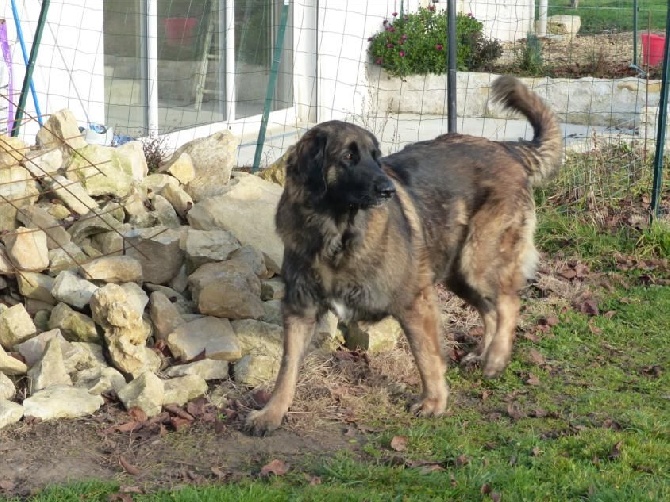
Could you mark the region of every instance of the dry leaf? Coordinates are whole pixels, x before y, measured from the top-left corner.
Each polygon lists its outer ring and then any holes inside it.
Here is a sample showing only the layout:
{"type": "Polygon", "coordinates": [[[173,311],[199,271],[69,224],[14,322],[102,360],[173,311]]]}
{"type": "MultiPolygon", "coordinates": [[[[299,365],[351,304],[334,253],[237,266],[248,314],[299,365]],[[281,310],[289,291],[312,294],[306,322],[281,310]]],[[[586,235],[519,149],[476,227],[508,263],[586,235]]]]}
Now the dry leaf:
{"type": "Polygon", "coordinates": [[[538,377],[532,373],[530,373],[529,372],[527,380],[526,378],[526,383],[533,386],[540,385],[540,381],[538,377]]]}
{"type": "Polygon", "coordinates": [[[533,348],[531,348],[529,352],[529,354],[531,361],[535,364],[539,366],[544,365],[546,362],[544,357],[537,349],[533,348]]]}
{"type": "Polygon", "coordinates": [[[270,462],[261,468],[261,476],[268,476],[271,474],[278,476],[281,476],[287,473],[289,468],[286,463],[278,459],[274,459],[270,462]]]}
{"type": "Polygon", "coordinates": [[[119,462],[120,464],[127,473],[131,475],[137,475],[141,472],[139,468],[130,463],[122,456],[119,457],[119,462]]]}
{"type": "Polygon", "coordinates": [[[407,447],[408,438],[405,436],[394,436],[391,441],[390,444],[391,448],[396,451],[400,452],[401,451],[405,451],[407,447]]]}
{"type": "Polygon", "coordinates": [[[0,480],[0,490],[6,491],[10,491],[14,489],[15,485],[15,483],[9,480],[0,480]]]}
{"type": "Polygon", "coordinates": [[[141,408],[137,407],[132,407],[128,410],[128,414],[132,417],[134,421],[139,422],[144,422],[148,419],[147,415],[141,408]]]}
{"type": "Polygon", "coordinates": [[[621,454],[621,448],[624,442],[620,441],[619,440],[612,448],[608,456],[609,460],[615,460],[619,458],[621,454]]]}

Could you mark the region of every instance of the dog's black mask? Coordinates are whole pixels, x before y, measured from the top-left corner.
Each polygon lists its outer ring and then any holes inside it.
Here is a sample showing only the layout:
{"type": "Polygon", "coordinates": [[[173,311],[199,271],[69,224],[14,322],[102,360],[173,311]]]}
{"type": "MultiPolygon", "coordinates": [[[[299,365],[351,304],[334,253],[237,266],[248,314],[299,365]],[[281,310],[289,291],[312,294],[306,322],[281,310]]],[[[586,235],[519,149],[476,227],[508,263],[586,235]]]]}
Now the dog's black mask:
{"type": "Polygon", "coordinates": [[[297,144],[293,157],[287,164],[287,175],[306,190],[309,201],[314,207],[332,208],[339,211],[354,209],[368,209],[382,204],[395,194],[395,184],[381,169],[379,144],[376,138],[366,130],[352,124],[338,121],[331,121],[316,126],[308,131],[297,144]]]}

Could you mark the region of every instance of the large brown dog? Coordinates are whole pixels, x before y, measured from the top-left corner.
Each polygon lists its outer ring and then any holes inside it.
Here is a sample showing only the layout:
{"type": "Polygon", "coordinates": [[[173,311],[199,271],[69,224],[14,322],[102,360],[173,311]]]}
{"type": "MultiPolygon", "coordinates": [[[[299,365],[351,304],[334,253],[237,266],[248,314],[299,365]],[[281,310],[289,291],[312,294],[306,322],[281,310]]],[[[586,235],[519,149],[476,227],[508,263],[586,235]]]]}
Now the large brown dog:
{"type": "Polygon", "coordinates": [[[286,185],[276,213],[276,226],[285,246],[282,275],[287,287],[282,305],[285,334],[283,359],[272,397],[262,410],[250,412],[246,425],[258,435],[278,427],[293,400],[299,367],[318,319],[330,308],[344,321],[376,321],[390,315],[398,319],[406,334],[423,382],[423,396],[413,411],[422,415],[441,415],[445,410],[448,392],[444,374],[446,368],[439,341],[439,318],[433,284],[441,281],[480,312],[485,332],[482,343],[470,359],[481,359],[485,376],[494,377],[504,370],[510,358],[520,302],[518,292],[533,275],[538,256],[534,246],[535,211],[532,185],[556,172],[561,162],[561,134],[556,118],[540,98],[513,77],[501,76],[492,85],[492,97],[508,108],[521,112],[535,129],[533,141],[499,142],[458,134],[440,136],[433,140],[415,143],[383,159],[375,136],[358,126],[338,121],[324,122],[305,133],[288,159],[286,185]]]}

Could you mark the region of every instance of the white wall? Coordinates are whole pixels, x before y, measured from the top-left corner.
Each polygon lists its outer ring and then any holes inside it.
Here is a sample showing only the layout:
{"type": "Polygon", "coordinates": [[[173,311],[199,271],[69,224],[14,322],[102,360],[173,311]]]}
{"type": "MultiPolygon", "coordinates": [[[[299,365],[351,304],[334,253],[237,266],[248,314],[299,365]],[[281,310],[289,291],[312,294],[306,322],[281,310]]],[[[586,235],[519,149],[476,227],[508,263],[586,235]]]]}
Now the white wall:
{"type": "MultiPolygon", "coordinates": [[[[457,0],[457,8],[459,12],[470,13],[484,24],[484,33],[487,37],[505,41],[514,41],[526,37],[528,32],[534,32],[535,0],[457,0]]],[[[446,8],[445,0],[441,0],[441,6],[446,8]]]]}
{"type": "MultiPolygon", "coordinates": [[[[104,92],[102,20],[102,0],[51,0],[46,25],[43,32],[33,76],[34,85],[37,92],[39,105],[43,116],[68,107],[81,123],[104,121],[104,92]]],[[[14,91],[13,101],[17,105],[25,73],[25,66],[15,27],[10,0],[0,0],[0,16],[7,21],[8,36],[12,52],[14,91]]],[[[17,6],[27,52],[29,56],[38,20],[41,2],[34,0],[16,0],[17,6]]],[[[36,118],[22,123],[20,136],[31,144],[39,128],[32,96],[29,91],[24,115],[25,119],[36,118]]]]}

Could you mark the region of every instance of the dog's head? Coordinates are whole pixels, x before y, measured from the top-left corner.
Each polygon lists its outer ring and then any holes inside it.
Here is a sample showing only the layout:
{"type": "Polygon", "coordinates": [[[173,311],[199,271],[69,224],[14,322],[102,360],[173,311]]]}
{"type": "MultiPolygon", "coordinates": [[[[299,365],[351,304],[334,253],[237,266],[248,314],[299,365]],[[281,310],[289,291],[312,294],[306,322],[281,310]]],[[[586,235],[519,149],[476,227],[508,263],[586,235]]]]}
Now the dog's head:
{"type": "Polygon", "coordinates": [[[294,150],[287,162],[287,182],[303,190],[309,202],[315,206],[324,205],[328,207],[340,209],[367,209],[381,204],[393,196],[395,189],[394,183],[382,170],[380,160],[381,155],[378,142],[374,135],[359,126],[339,121],[330,121],[318,125],[306,132],[296,145],[294,150]]]}

